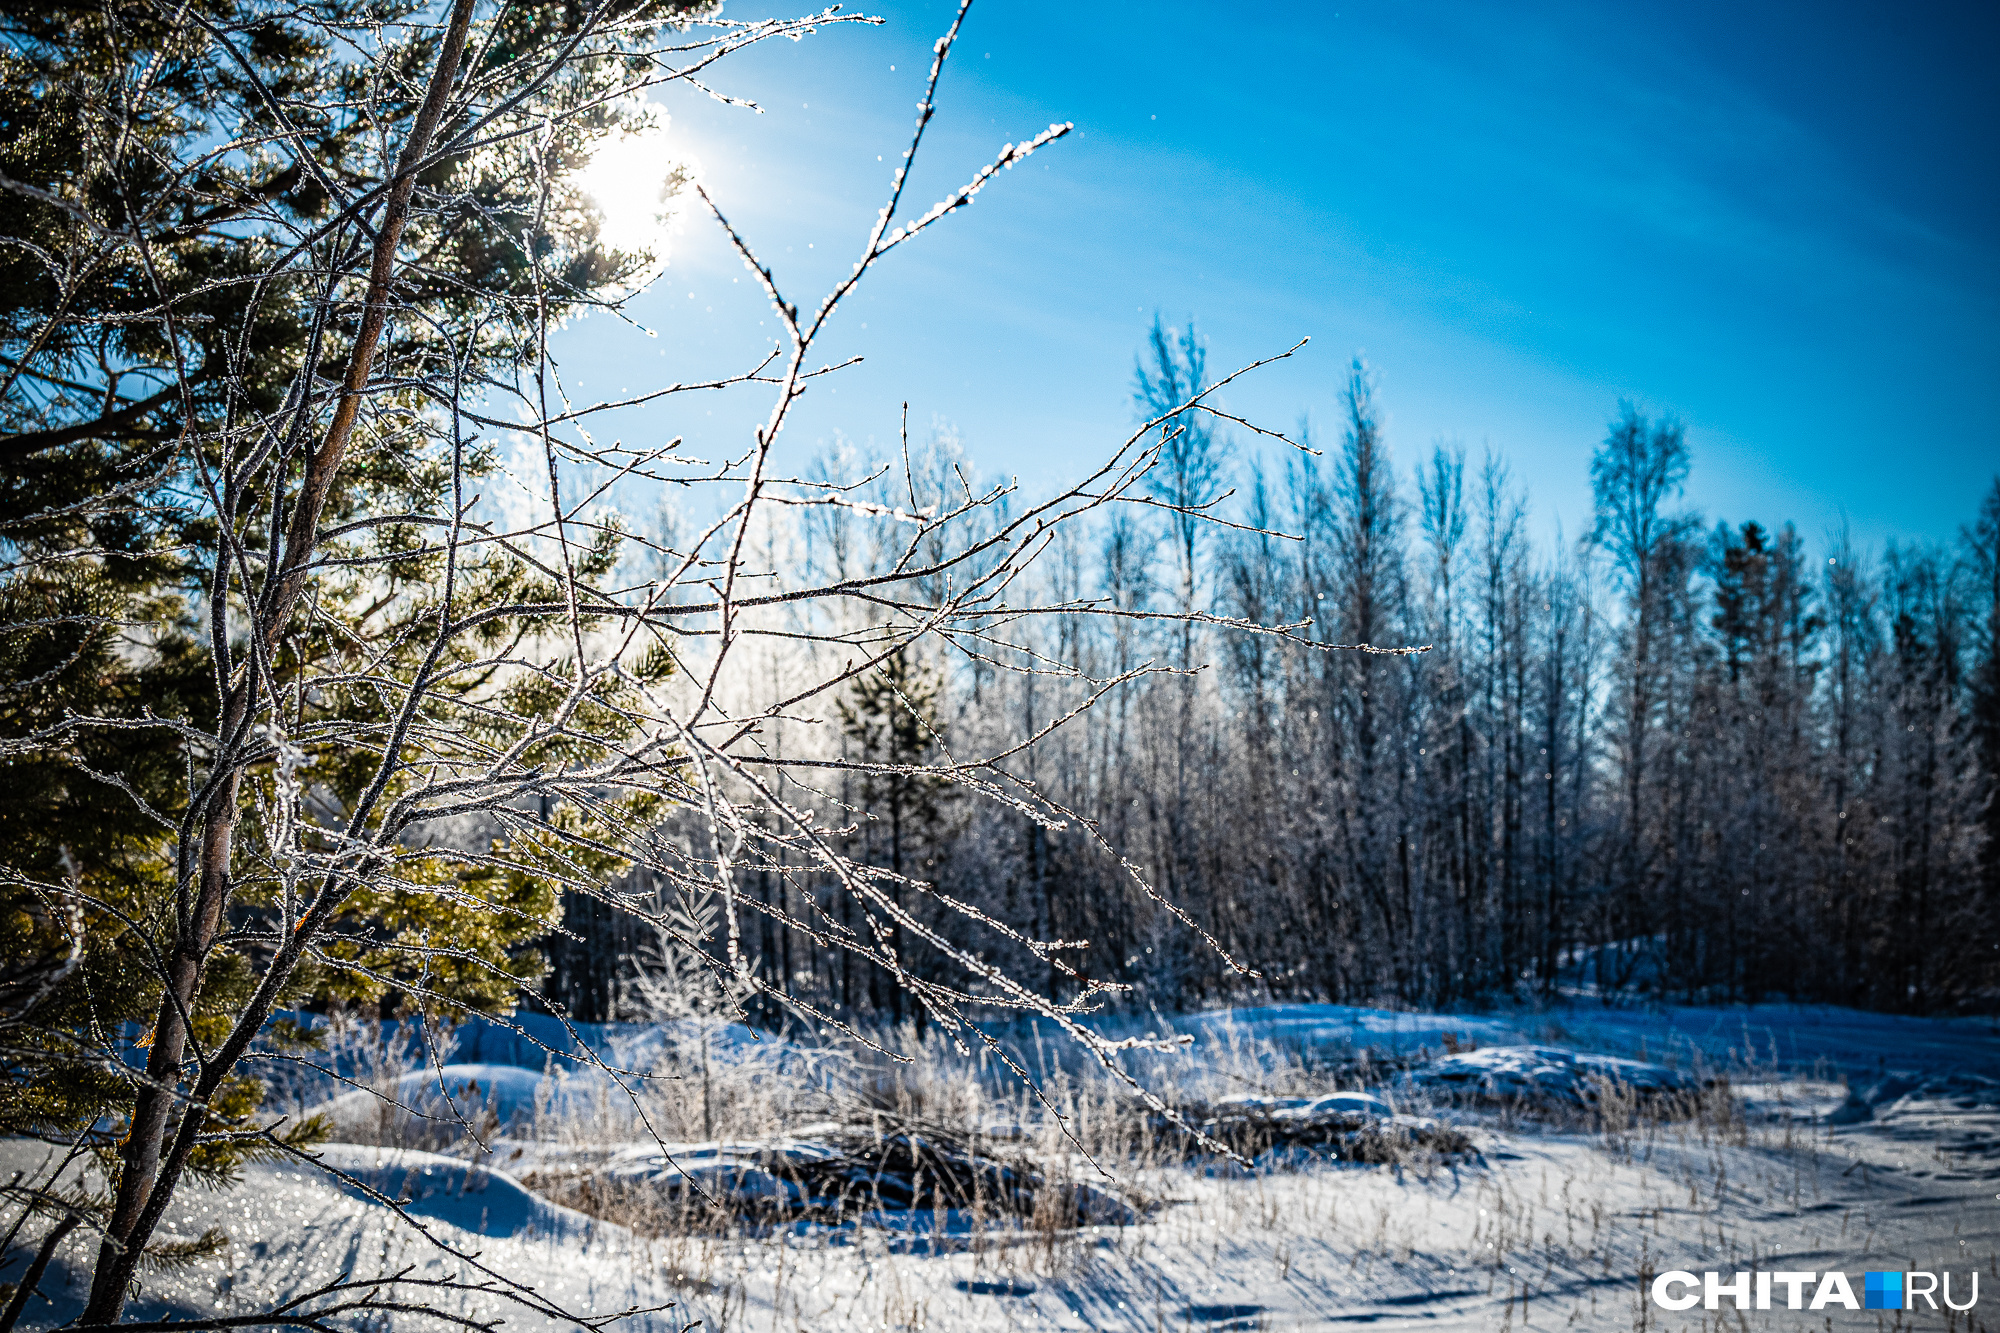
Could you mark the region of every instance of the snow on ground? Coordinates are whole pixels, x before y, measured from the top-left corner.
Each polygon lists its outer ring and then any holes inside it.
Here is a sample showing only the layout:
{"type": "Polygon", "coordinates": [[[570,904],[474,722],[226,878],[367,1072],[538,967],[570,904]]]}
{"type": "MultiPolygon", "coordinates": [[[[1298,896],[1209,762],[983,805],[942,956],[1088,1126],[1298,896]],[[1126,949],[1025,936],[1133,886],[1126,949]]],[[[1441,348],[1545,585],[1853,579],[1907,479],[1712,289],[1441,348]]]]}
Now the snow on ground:
{"type": "Polygon", "coordinates": [[[1701,1082],[1685,1072],[1654,1063],[1618,1057],[1577,1053],[1563,1048],[1543,1045],[1518,1045],[1454,1052],[1409,1072],[1409,1082],[1449,1094],[1473,1094],[1490,1099],[1534,1099],[1580,1105],[1595,1102],[1603,1085],[1622,1085],[1644,1096],[1693,1092],[1701,1082]]]}
{"type": "MultiPolygon", "coordinates": [[[[1482,1164],[1428,1172],[1331,1167],[1267,1174],[1156,1172],[1139,1181],[1164,1199],[1150,1222],[1052,1237],[1012,1230],[795,1231],[758,1239],[654,1241],[529,1204],[494,1175],[463,1192],[464,1164],[405,1153],[378,1167],[383,1184],[429,1168],[443,1184],[416,1211],[434,1235],[496,1271],[531,1278],[551,1302],[599,1312],[676,1298],[714,1329],[1330,1329],[1365,1322],[1382,1329],[1633,1329],[1641,1268],[1982,1268],[2000,1261],[1988,1115],[1984,1172],[1937,1161],[1922,1126],[1886,1135],[1878,1125],[1839,1131],[1824,1148],[1787,1151],[1778,1143],[1721,1145],[1668,1134],[1619,1152],[1579,1136],[1496,1135],[1482,1164]]],[[[148,1280],[143,1313],[243,1313],[342,1273],[416,1266],[421,1275],[468,1272],[382,1208],[292,1168],[255,1167],[237,1191],[191,1194],[175,1221],[182,1235],[220,1224],[237,1238],[224,1258],[148,1280]]],[[[80,1292],[54,1282],[63,1303],[29,1325],[45,1328],[74,1311],[80,1292]]],[[[514,1308],[508,1328],[557,1327],[554,1321],[514,1308]]],[[[671,1311],[632,1320],[633,1329],[680,1328],[671,1311]]],[[[1834,1328],[1875,1328],[1875,1316],[1835,1316],[1834,1328]]],[[[1750,1327],[1807,1327],[1776,1314],[1750,1327]]],[[[1655,1313],[1650,1328],[1693,1327],[1655,1313]]],[[[485,1297],[465,1304],[495,1312],[505,1303],[485,1297]]]]}
{"type": "MultiPolygon", "coordinates": [[[[1612,1005],[1589,999],[1540,1007],[1479,1012],[1417,1012],[1332,1004],[1290,1004],[1229,1008],[1151,1019],[1109,1018],[1100,1025],[1120,1036],[1163,1027],[1187,1033],[1213,1049],[1258,1040],[1296,1049],[1337,1047],[1394,1054],[1447,1049],[1446,1035],[1462,1046],[1550,1044],[1591,1052],[1685,1066],[1697,1053],[1709,1065],[1760,1063],[1797,1071],[1815,1067],[1857,1082],[1885,1071],[1970,1072],[2000,1078],[2000,1018],[1936,1018],[1877,1013],[1824,1005],[1767,1004],[1754,1006],[1612,1005]]],[[[636,1068],[665,1043],[686,1046],[698,1041],[719,1054],[781,1062],[770,1038],[738,1024],[565,1024],[544,1015],[522,1014],[504,1022],[475,1018],[458,1028],[451,1061],[533,1069],[606,1061],[636,1068]]],[[[1036,1045],[1032,1033],[1017,1044],[1026,1051],[1036,1045]]]]}
{"type": "Polygon", "coordinates": [[[1401,1055],[1420,1049],[1445,1050],[1447,1033],[1458,1045],[1550,1044],[1659,1062],[1687,1064],[1697,1053],[1710,1066],[1765,1064],[1791,1070],[1822,1068],[1856,1082],[1882,1071],[1969,1072],[2000,1078],[2000,1022],[1992,1018],[1922,1018],[1816,1005],[1703,1006],[1615,1006],[1586,1002],[1535,1009],[1481,1013],[1410,1012],[1329,1004],[1304,1004],[1224,1009],[1180,1017],[1178,1027],[1204,1045],[1263,1040],[1291,1047],[1348,1047],[1401,1055]]]}
{"type": "MultiPolygon", "coordinates": [[[[797,1331],[850,1329],[1031,1330],[1331,1330],[1363,1324],[1386,1330],[1698,1329],[1715,1324],[1642,1306],[1640,1272],[1794,1268],[1980,1270],[1982,1327],[2000,1320],[2000,1070],[1990,1025],[1859,1016],[1849,1029],[1834,1010],[1806,1011],[1656,1012],[1586,1036],[1572,1013],[1556,1038],[1545,1016],[1388,1015],[1385,1011],[1299,1006],[1186,1020],[1210,1054],[1257,1039],[1407,1052],[1479,1044],[1467,1067],[1564,1070],[1592,1051],[1730,1063],[1728,1031],[1752,1026],[1756,1063],[1736,1056],[1732,1094],[1703,1117],[1609,1131],[1503,1112],[1440,1108],[1472,1134],[1478,1155],[1392,1168],[1289,1156],[1250,1172],[1227,1165],[1122,1167],[1117,1188],[1148,1206],[1130,1224],[1065,1230],[923,1210],[837,1227],[799,1225],[758,1234],[648,1238],[547,1203],[515,1178],[554,1151],[512,1140],[495,1143],[494,1169],[413,1150],[334,1145],[325,1156],[355,1183],[333,1182],[298,1164],[252,1166],[236,1190],[186,1192],[168,1221],[178,1237],[219,1225],[231,1238],[225,1253],[182,1271],[148,1275],[138,1310],[155,1315],[252,1311],[343,1273],[477,1274],[473,1264],[535,1284],[552,1304],[595,1313],[678,1300],[676,1309],[637,1316],[624,1328],[797,1331]],[[367,1192],[410,1200],[402,1219],[367,1192]]],[[[84,1246],[74,1242],[44,1286],[56,1303],[32,1305],[22,1327],[51,1328],[78,1309],[84,1246]]],[[[1877,1312],[1731,1313],[1730,1328],[1877,1329],[1877,1312]]],[[[561,1327],[556,1319],[482,1294],[463,1304],[506,1316],[508,1330],[561,1327]]],[[[1380,1115],[1397,1098],[1348,1089],[1339,1110],[1380,1115]]],[[[44,1148],[0,1143],[0,1173],[32,1165],[44,1148]]],[[[491,1100],[536,1090],[489,1069],[491,1100]]],[[[1249,1094],[1282,1111],[1296,1098],[1249,1094]]],[[[399,1317],[369,1327],[420,1328],[399,1317]]]]}
{"type": "Polygon", "coordinates": [[[502,1128],[533,1116],[538,1109],[554,1111],[594,1092],[596,1081],[587,1077],[550,1077],[537,1070],[503,1064],[455,1063],[402,1074],[378,1088],[357,1088],[322,1102],[316,1109],[331,1120],[340,1137],[379,1137],[386,1123],[408,1118],[434,1118],[448,1122],[463,1118],[489,1117],[502,1128]]]}
{"type": "MultiPolygon", "coordinates": [[[[191,1239],[216,1226],[230,1237],[224,1252],[176,1271],[146,1273],[129,1318],[252,1313],[344,1276],[368,1277],[410,1268],[416,1277],[483,1277],[482,1269],[533,1283],[550,1304],[603,1311],[675,1301],[673,1284],[644,1243],[625,1233],[541,1201],[504,1175],[443,1157],[403,1150],[334,1145],[325,1152],[329,1164],[350,1172],[370,1188],[414,1199],[407,1220],[352,1186],[345,1186],[303,1163],[252,1164],[232,1190],[183,1189],[163,1227],[164,1239],[191,1239]]],[[[79,1313],[87,1290],[87,1243],[74,1237],[40,1287],[53,1301],[31,1303],[21,1327],[50,1328],[79,1313]]],[[[510,1329],[556,1329],[566,1325],[495,1296],[444,1300],[449,1307],[504,1313],[510,1329]]],[[[47,1149],[10,1140],[0,1144],[0,1174],[33,1167],[47,1149]]],[[[629,1322],[635,1333],[678,1330],[687,1322],[670,1311],[629,1322]]],[[[418,1328],[417,1322],[397,1320],[375,1327],[418,1328]]]]}

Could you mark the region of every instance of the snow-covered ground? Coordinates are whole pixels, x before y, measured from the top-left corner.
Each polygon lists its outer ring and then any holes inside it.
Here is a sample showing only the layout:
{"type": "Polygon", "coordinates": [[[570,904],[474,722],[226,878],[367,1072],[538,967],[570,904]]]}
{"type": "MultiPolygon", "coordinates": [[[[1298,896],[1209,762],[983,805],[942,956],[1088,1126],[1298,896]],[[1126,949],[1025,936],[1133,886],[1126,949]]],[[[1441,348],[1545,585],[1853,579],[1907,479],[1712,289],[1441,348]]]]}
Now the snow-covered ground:
{"type": "Polygon", "coordinates": [[[1445,1036],[1485,1046],[1542,1043],[1685,1066],[1698,1058],[1712,1066],[1759,1064],[1806,1070],[1818,1065],[1857,1082],[1879,1071],[1975,1073],[2000,1079],[2000,1022],[1992,1018],[1920,1018],[1827,1006],[1785,1005],[1698,1007],[1665,1005],[1615,1007],[1589,1002],[1543,1009],[1478,1013],[1411,1012],[1326,1004],[1303,1004],[1220,1010],[1182,1017],[1178,1027],[1210,1042],[1250,1036],[1309,1048],[1340,1044],[1397,1053],[1443,1046],[1445,1036]]]}
{"type": "MultiPolygon", "coordinates": [[[[1896,1019],[1826,1010],[1672,1011],[1585,1027],[1577,1015],[1416,1015],[1304,1005],[1192,1018],[1194,1069],[1207,1057],[1242,1084],[1281,1046],[1428,1057],[1362,1095],[1292,1086],[1210,1098],[1221,1110],[1262,1102],[1274,1114],[1386,1114],[1426,1095],[1419,1073],[1454,1068],[1518,1074],[1520,1087],[1619,1088],[1588,1076],[1646,1071],[1577,1057],[1610,1052],[1729,1074],[1726,1095],[1711,1085],[1695,1117],[1636,1120],[1558,1095],[1565,1113],[1540,1116],[1512,1094],[1420,1107],[1468,1132],[1477,1154],[1371,1167],[1297,1151],[1271,1153],[1250,1170],[1219,1159],[1114,1163],[1116,1191],[1139,1207],[1123,1224],[1077,1228],[955,1211],[874,1212],[857,1222],[647,1237],[551,1204],[516,1179],[561,1151],[512,1139],[482,1165],[406,1149],[337,1144],[324,1154],[349,1184],[297,1164],[253,1166],[235,1190],[186,1193],[169,1221],[178,1237],[220,1226],[231,1238],[225,1252],[184,1270],[147,1275],[140,1307],[153,1313],[250,1312],[343,1274],[494,1275],[531,1284],[550,1307],[595,1313],[676,1302],[623,1325],[635,1329],[786,1330],[883,1329],[1325,1330],[1365,1324],[1386,1330],[1715,1328],[1715,1313],[1670,1314],[1645,1303],[1639,1274],[1682,1269],[1921,1269],[1981,1272],[1980,1327],[2000,1327],[2000,1044],[1990,1025],[1896,1019]],[[409,1199],[400,1218],[377,1197],[409,1199]]],[[[23,1327],[52,1327],[77,1311],[80,1245],[62,1257],[23,1327]]],[[[1728,1328],[1879,1328],[1878,1311],[1729,1314],[1728,1328]]],[[[450,1300],[506,1317],[509,1330],[564,1326],[554,1314],[484,1294],[450,1300]]],[[[514,1107],[551,1094],[489,1067],[484,1095],[514,1107]]],[[[30,1167],[45,1149],[0,1143],[0,1172],[30,1167]]],[[[696,1163],[749,1149],[691,1142],[668,1150],[696,1163]]],[[[477,1080],[463,1065],[429,1077],[457,1094],[477,1080]]],[[[626,1169],[661,1152],[651,1144],[625,1151],[626,1169]]],[[[370,1328],[423,1326],[400,1317],[375,1319],[370,1328]]],[[[1914,1327],[1948,1327],[1941,1316],[1918,1315],[1914,1327]]]]}

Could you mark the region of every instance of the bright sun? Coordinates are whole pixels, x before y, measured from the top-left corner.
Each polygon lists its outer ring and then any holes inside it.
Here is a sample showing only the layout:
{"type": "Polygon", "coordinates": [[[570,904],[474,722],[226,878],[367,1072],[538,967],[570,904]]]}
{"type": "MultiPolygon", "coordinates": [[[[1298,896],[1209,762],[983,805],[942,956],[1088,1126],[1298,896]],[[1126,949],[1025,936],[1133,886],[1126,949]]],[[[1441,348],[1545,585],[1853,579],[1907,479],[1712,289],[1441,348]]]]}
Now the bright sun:
{"type": "Polygon", "coordinates": [[[691,171],[687,158],[671,149],[663,116],[661,124],[638,133],[617,135],[602,142],[575,180],[580,189],[593,200],[604,215],[600,238],[611,246],[628,251],[651,250],[658,260],[666,257],[672,185],[691,171]]]}

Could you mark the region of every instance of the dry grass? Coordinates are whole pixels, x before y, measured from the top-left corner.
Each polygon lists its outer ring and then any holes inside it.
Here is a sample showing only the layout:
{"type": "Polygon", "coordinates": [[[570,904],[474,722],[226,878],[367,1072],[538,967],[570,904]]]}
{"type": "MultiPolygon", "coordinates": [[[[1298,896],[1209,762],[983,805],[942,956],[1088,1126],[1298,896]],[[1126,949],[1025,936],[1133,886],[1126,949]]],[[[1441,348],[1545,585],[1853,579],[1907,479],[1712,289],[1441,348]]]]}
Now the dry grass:
{"type": "MultiPolygon", "coordinates": [[[[1284,1292],[1302,1309],[1365,1308],[1372,1297],[1439,1301],[1437,1328],[1682,1328],[1636,1297],[1640,1276],[1671,1267],[1768,1267],[1772,1249],[1874,1254],[1915,1216],[1828,1126],[1795,1115],[1746,1115],[1734,1088],[1777,1079],[1777,1069],[1744,1061],[1699,1070],[1699,1088],[1671,1098],[1604,1081],[1583,1104],[1446,1105],[1393,1079],[1394,1068],[1358,1052],[1294,1050],[1231,1035],[1188,1057],[1142,1056],[1134,1064],[1148,1087],[1188,1118],[1222,1128],[1253,1170],[1219,1156],[1132,1094],[1027,1039],[1016,1045],[1037,1083],[1026,1089],[998,1063],[908,1030],[885,1037],[895,1056],[714,1044],[658,1053],[629,1092],[604,1085],[547,1094],[495,1149],[538,1193],[631,1228],[636,1264],[672,1279],[714,1330],[761,1333],[832,1326],[984,1328],[1004,1310],[1090,1308],[1099,1328],[1292,1327],[1270,1309],[1284,1292]],[[1436,1121],[1436,1137],[1379,1128],[1370,1144],[1298,1143],[1281,1120],[1249,1111],[1223,1127],[1229,1096],[1307,1097],[1385,1085],[1399,1113],[1436,1121]],[[797,1185],[807,1207],[706,1198],[664,1173],[614,1178],[602,1166],[651,1142],[653,1131],[675,1152],[735,1141],[748,1159],[797,1185]],[[1086,1190],[1115,1194],[1131,1211],[1098,1225],[1077,1205],[1086,1190]],[[808,1168],[766,1154],[796,1138],[836,1150],[808,1168]]],[[[1970,1214],[1964,1236],[1985,1245],[1970,1214]]],[[[467,1136],[452,1151],[479,1152],[467,1136]]]]}

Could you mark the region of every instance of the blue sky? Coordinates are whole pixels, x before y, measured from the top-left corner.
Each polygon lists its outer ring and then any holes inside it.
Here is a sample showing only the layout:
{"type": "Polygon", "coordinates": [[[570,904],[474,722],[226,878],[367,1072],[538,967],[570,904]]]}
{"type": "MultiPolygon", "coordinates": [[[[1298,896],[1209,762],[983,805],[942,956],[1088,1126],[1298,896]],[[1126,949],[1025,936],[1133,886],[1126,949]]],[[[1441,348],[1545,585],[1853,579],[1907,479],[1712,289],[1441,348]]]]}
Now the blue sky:
{"type": "MultiPolygon", "coordinates": [[[[1496,5],[1337,0],[1320,6],[1071,5],[980,0],[954,56],[913,187],[921,207],[1009,142],[1066,119],[1078,132],[992,184],[976,204],[889,258],[832,327],[826,355],[867,360],[803,402],[785,446],[799,457],[836,437],[887,447],[903,400],[918,428],[948,420],[981,466],[1044,491],[1129,431],[1132,360],[1154,311],[1199,324],[1217,367],[1275,352],[1309,333],[1309,350],[1230,392],[1231,410],[1284,429],[1306,412],[1332,433],[1346,360],[1362,351],[1378,375],[1391,443],[1405,472],[1441,437],[1500,451],[1527,487],[1543,535],[1589,525],[1588,458],[1621,397],[1684,419],[1695,461],[1688,499],[1712,518],[1795,521],[1815,539],[1845,516],[1864,540],[1950,537],[2000,466],[2000,420],[1990,406],[2000,361],[1999,23],[1991,6],[1665,3],[1496,5]]],[[[800,304],[812,303],[854,259],[904,143],[945,3],[892,3],[881,26],[835,25],[804,42],[771,44],[717,70],[718,87],[760,101],[760,115],[673,93],[671,136],[800,304]]],[[[770,328],[759,298],[708,223],[690,217],[675,235],[672,269],[635,307],[660,338],[638,341],[600,317],[572,327],[559,350],[592,392],[727,370],[770,328]]],[[[711,398],[621,422],[626,433],[682,433],[709,455],[739,447],[762,401],[711,398]]]]}

